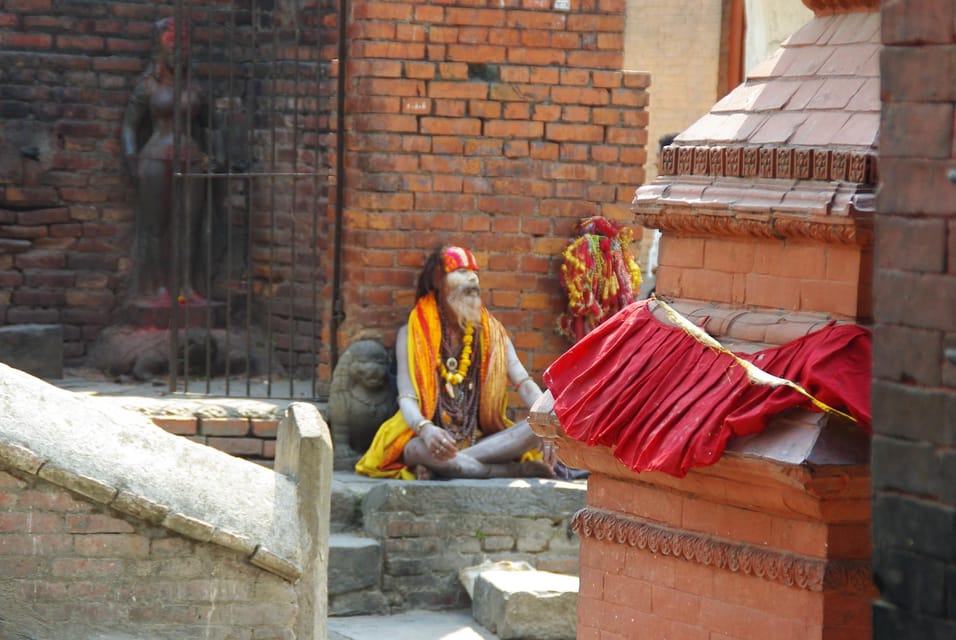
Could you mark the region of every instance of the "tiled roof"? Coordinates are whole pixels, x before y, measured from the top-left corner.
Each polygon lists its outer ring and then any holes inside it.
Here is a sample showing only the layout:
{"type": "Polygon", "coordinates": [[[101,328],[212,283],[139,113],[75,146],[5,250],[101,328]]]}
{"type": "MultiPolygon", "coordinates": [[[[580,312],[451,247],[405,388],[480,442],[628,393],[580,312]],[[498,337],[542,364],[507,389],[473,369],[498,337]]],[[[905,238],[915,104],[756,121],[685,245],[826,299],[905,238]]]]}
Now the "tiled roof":
{"type": "Polygon", "coordinates": [[[880,14],[869,6],[865,12],[815,16],[768,59],[751,70],[748,79],[712,107],[710,111],[684,131],[661,154],[661,172],[655,181],[638,189],[632,204],[640,225],[687,235],[739,235],[869,245],[871,241],[873,195],[878,179],[876,150],[880,123],[880,14]]]}
{"type": "Polygon", "coordinates": [[[771,144],[776,145],[819,147],[838,147],[850,150],[874,149],[876,145],[880,110],[879,79],[880,13],[854,13],[815,17],[789,39],[768,59],[751,70],[746,81],[721,100],[704,116],[679,135],[675,142],[679,145],[771,144]]]}

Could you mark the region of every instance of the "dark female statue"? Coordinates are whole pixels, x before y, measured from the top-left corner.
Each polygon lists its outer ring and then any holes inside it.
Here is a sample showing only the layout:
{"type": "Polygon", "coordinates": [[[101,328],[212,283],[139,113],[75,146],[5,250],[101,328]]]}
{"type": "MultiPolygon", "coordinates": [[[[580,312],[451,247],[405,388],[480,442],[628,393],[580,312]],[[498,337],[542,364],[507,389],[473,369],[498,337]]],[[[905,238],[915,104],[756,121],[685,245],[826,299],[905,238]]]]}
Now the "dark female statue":
{"type": "Polygon", "coordinates": [[[129,291],[131,301],[141,304],[164,306],[175,298],[194,303],[203,302],[196,288],[196,275],[201,271],[204,221],[204,180],[196,177],[175,178],[174,169],[182,173],[201,172],[209,162],[199,143],[206,106],[198,83],[191,76],[188,61],[188,34],[172,17],[156,22],[154,31],[155,52],[151,64],[136,82],[124,116],[122,128],[122,145],[136,190],[134,239],[129,291]],[[179,86],[175,87],[178,63],[179,67],[179,86]],[[175,100],[177,87],[180,101],[175,100]]]}

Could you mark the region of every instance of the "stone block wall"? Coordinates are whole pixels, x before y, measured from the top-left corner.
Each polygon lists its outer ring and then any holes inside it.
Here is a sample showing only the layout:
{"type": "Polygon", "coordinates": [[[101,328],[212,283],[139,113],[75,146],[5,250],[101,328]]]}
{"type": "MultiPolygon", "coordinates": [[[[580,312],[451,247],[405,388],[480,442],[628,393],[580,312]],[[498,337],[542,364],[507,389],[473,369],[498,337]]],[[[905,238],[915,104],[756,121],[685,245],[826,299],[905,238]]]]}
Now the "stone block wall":
{"type": "Polygon", "coordinates": [[[354,2],[348,27],[349,57],[346,67],[346,168],[344,178],[344,319],[340,329],[343,346],[359,329],[380,329],[389,342],[413,305],[416,275],[429,251],[444,243],[467,244],[477,255],[487,304],[511,332],[518,354],[536,377],[569,345],[552,330],[564,303],[558,280],[561,253],[577,220],[597,213],[629,223],[628,201],[644,176],[649,74],[622,71],[625,2],[572,0],[566,12],[538,0],[456,0],[438,5],[360,0],[354,2]]]}
{"type": "Polygon", "coordinates": [[[873,414],[874,572],[882,596],[874,605],[874,638],[881,640],[948,638],[956,636],[956,500],[953,448],[956,443],[956,201],[956,186],[947,177],[956,165],[956,140],[953,121],[956,89],[952,81],[956,62],[955,8],[951,2],[934,1],[883,3],[882,112],[880,159],[882,185],[878,201],[874,274],[875,306],[873,414]]]}
{"type": "Polygon", "coordinates": [[[469,607],[468,596],[459,580],[459,570],[487,561],[524,561],[541,570],[577,575],[579,539],[570,531],[571,516],[584,505],[586,486],[581,482],[569,483],[533,480],[489,479],[481,480],[390,482],[379,484],[370,491],[362,502],[364,532],[382,543],[382,591],[392,609],[443,609],[469,607]]]}
{"type": "Polygon", "coordinates": [[[299,608],[294,583],[252,565],[240,555],[219,545],[193,540],[114,511],[29,474],[0,469],[0,550],[0,601],[19,603],[15,607],[5,608],[0,623],[1,637],[20,637],[27,629],[36,637],[76,640],[101,637],[104,622],[112,633],[125,633],[124,637],[181,640],[197,639],[290,640],[299,608]]]}

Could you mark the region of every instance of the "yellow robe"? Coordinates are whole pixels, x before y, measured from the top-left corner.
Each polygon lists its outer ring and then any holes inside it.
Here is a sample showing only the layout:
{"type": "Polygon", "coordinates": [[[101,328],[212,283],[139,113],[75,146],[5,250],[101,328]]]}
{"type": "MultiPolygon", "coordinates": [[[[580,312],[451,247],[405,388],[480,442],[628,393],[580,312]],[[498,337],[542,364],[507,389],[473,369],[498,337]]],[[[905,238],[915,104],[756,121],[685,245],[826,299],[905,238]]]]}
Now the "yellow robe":
{"type": "MultiPolygon", "coordinates": [[[[423,416],[432,417],[436,409],[440,390],[436,369],[441,341],[441,326],[436,299],[432,293],[417,301],[408,319],[407,346],[409,373],[419,401],[419,408],[423,416]]],[[[506,414],[508,384],[506,334],[502,325],[483,308],[481,324],[481,340],[479,418],[480,432],[478,437],[499,431],[512,425],[506,414]]],[[[402,461],[402,453],[406,444],[416,435],[398,411],[379,428],[368,450],[355,465],[356,472],[369,477],[415,479],[414,475],[402,461]]]]}

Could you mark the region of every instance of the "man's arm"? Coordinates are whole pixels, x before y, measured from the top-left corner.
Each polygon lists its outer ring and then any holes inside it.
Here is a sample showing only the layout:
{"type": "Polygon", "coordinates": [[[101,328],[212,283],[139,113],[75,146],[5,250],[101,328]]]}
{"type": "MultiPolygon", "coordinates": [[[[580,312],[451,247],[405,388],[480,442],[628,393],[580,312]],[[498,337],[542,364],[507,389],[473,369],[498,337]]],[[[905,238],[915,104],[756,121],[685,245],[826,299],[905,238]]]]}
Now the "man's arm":
{"type": "Polygon", "coordinates": [[[541,396],[543,392],[527,371],[518,357],[515,349],[510,339],[506,337],[506,346],[507,368],[509,379],[518,393],[525,406],[530,409],[533,403],[541,396]]]}
{"type": "Polygon", "coordinates": [[[407,345],[408,326],[405,325],[398,330],[396,337],[396,354],[398,402],[402,416],[408,426],[413,429],[422,440],[430,453],[440,460],[448,460],[455,457],[457,450],[451,437],[441,428],[432,423],[430,419],[422,414],[419,405],[419,401],[411,377],[407,345]]]}
{"type": "Polygon", "coordinates": [[[408,325],[403,325],[398,331],[396,337],[396,354],[398,405],[405,422],[416,431],[421,428],[417,426],[426,419],[420,411],[419,402],[410,374],[407,344],[408,325]]]}

